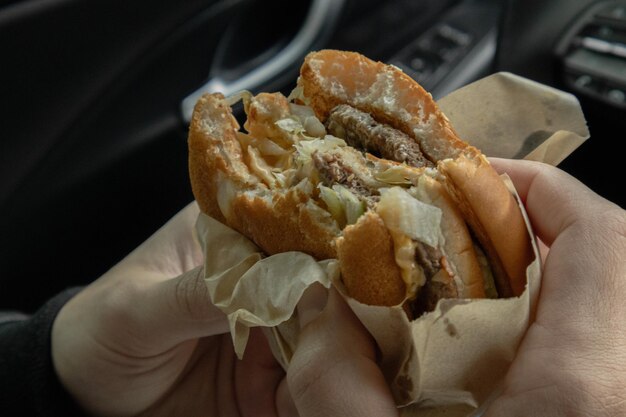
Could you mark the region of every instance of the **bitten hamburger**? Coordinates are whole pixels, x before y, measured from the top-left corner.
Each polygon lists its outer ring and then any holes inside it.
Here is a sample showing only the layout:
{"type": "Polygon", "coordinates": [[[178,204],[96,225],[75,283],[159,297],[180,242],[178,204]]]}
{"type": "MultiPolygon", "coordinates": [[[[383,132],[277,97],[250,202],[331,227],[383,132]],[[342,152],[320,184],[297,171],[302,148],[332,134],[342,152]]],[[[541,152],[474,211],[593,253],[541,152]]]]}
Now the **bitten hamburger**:
{"type": "Polygon", "coordinates": [[[530,238],[519,207],[510,191],[480,151],[458,138],[449,122],[426,91],[398,68],[375,62],[357,53],[326,50],[307,55],[296,87],[288,98],[279,93],[253,95],[246,92],[227,98],[218,93],[204,95],[195,106],[189,133],[189,164],[192,189],[202,211],[249,237],[268,255],[289,251],[303,251],[319,259],[338,258],[343,282],[349,295],[362,303],[374,305],[403,305],[412,317],[433,309],[440,298],[510,297],[522,294],[526,283],[526,268],[533,258],[530,238]],[[242,99],[247,119],[242,130],[233,115],[231,105],[242,99]]]}

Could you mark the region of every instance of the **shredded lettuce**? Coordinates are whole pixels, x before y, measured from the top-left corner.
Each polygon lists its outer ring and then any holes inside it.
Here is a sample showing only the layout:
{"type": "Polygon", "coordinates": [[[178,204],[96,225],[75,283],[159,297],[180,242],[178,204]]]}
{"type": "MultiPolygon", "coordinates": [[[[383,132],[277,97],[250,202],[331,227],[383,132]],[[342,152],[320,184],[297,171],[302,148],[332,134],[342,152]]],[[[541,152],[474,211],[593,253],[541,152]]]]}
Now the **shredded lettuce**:
{"type": "Polygon", "coordinates": [[[272,174],[275,179],[277,184],[282,188],[286,188],[290,187],[293,181],[293,178],[295,171],[294,169],[290,169],[282,171],[274,169],[272,169],[272,174]]]}
{"type": "Polygon", "coordinates": [[[324,137],[327,133],[325,127],[317,117],[313,116],[309,116],[304,119],[303,125],[307,135],[313,137],[324,137]]]}
{"type": "Polygon", "coordinates": [[[279,156],[288,154],[291,151],[284,149],[280,146],[274,142],[265,138],[257,139],[256,147],[262,155],[269,156],[279,156]]]}
{"type": "Polygon", "coordinates": [[[311,101],[306,97],[304,95],[304,90],[302,86],[301,85],[297,85],[290,93],[288,97],[287,96],[288,101],[292,102],[296,100],[298,100],[308,105],[311,101]]]}
{"type": "Polygon", "coordinates": [[[318,187],[320,191],[320,197],[324,202],[333,218],[342,226],[345,222],[345,213],[344,206],[340,198],[336,192],[332,189],[323,185],[320,183],[318,187]]]}
{"type": "Polygon", "coordinates": [[[413,297],[417,288],[425,284],[426,279],[423,270],[415,261],[415,250],[418,241],[433,247],[439,247],[441,234],[440,225],[442,214],[439,208],[426,204],[414,198],[403,188],[396,186],[394,187],[380,189],[381,197],[376,210],[390,232],[394,243],[394,254],[396,262],[401,270],[402,277],[407,286],[407,297],[413,297]]]}
{"type": "Polygon", "coordinates": [[[442,214],[441,209],[424,203],[411,196],[406,190],[400,187],[392,187],[381,189],[381,197],[376,209],[383,220],[387,228],[392,231],[405,234],[414,240],[422,242],[432,247],[439,247],[441,236],[440,226],[442,214]]]}
{"type": "Polygon", "coordinates": [[[289,133],[300,136],[300,139],[307,140],[312,140],[316,138],[323,138],[326,134],[326,130],[323,124],[314,116],[306,116],[300,117],[293,115],[290,117],[276,121],[275,124],[281,129],[289,133]]]}
{"type": "Polygon", "coordinates": [[[305,164],[311,161],[311,156],[315,151],[326,152],[338,147],[343,147],[347,146],[344,140],[327,134],[323,139],[311,139],[313,140],[302,141],[295,145],[297,152],[298,152],[297,159],[301,164],[305,164]]]}
{"type": "Polygon", "coordinates": [[[326,203],[328,210],[336,221],[342,226],[356,223],[359,217],[365,213],[366,209],[365,203],[361,200],[347,188],[339,184],[335,184],[330,188],[325,186],[320,183],[318,187],[320,191],[320,198],[326,203]]]}
{"type": "Polygon", "coordinates": [[[292,116],[296,118],[301,124],[304,130],[309,137],[316,137],[321,138],[326,135],[326,130],[322,122],[317,118],[313,109],[308,106],[291,103],[289,105],[292,116]]]}
{"type": "Polygon", "coordinates": [[[346,216],[346,220],[347,224],[352,224],[356,223],[359,217],[364,214],[365,210],[365,203],[362,201],[355,195],[346,188],[340,185],[336,184],[332,187],[337,193],[342,201],[343,202],[346,216]]]}
{"type": "Polygon", "coordinates": [[[254,96],[250,91],[246,90],[242,90],[227,97],[226,100],[227,104],[232,107],[232,106],[242,100],[246,114],[248,113],[248,109],[251,101],[254,96]]]}
{"type": "Polygon", "coordinates": [[[276,121],[275,124],[277,126],[281,129],[289,133],[296,134],[302,134],[305,130],[300,121],[294,118],[287,118],[276,121]]]}
{"type": "Polygon", "coordinates": [[[237,137],[243,149],[247,149],[251,146],[259,151],[260,154],[266,156],[281,156],[290,154],[290,150],[283,148],[276,143],[268,139],[264,138],[259,139],[253,137],[248,134],[241,132],[237,132],[237,137]]]}
{"type": "Polygon", "coordinates": [[[303,119],[307,117],[315,117],[315,113],[313,109],[309,106],[291,103],[289,103],[289,107],[291,114],[301,119],[303,119]]]}
{"type": "Polygon", "coordinates": [[[224,217],[228,219],[231,215],[232,207],[232,202],[237,194],[237,190],[234,184],[230,178],[226,175],[221,172],[223,171],[218,171],[218,177],[216,182],[218,186],[217,193],[217,201],[220,211],[224,217]]]}
{"type": "Polygon", "coordinates": [[[254,174],[259,178],[267,185],[271,188],[274,188],[276,184],[276,179],[272,172],[272,168],[263,158],[260,153],[260,151],[252,146],[249,146],[247,152],[248,150],[249,162],[249,167],[254,174]]]}

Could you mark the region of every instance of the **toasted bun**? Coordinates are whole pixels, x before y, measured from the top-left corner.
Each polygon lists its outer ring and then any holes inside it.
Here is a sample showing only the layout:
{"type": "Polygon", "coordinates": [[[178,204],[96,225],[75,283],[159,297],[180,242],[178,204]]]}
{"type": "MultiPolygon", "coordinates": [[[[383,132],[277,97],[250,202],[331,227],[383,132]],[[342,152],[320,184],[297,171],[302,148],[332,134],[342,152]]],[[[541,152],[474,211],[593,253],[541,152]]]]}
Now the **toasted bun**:
{"type": "Polygon", "coordinates": [[[526,269],[534,257],[528,232],[518,204],[504,183],[483,155],[471,156],[462,155],[454,160],[450,159],[442,161],[439,165],[439,170],[446,175],[449,192],[454,196],[467,221],[481,243],[490,261],[494,274],[499,294],[503,297],[518,296],[523,292],[526,284],[526,269]]]}
{"type": "Polygon", "coordinates": [[[406,298],[406,287],[394,257],[394,248],[392,238],[380,217],[373,212],[369,212],[359,218],[356,224],[347,227],[344,231],[343,236],[337,240],[338,255],[343,282],[349,294],[357,300],[365,304],[391,306],[401,304],[406,298]]]}
{"type": "Polygon", "coordinates": [[[269,189],[255,176],[251,173],[244,161],[244,153],[237,138],[238,125],[234,118],[230,107],[221,94],[206,94],[197,102],[191,124],[189,136],[189,170],[193,193],[202,211],[233,228],[251,239],[269,255],[287,251],[300,251],[308,253],[319,259],[336,258],[334,240],[340,232],[328,214],[314,204],[308,204],[310,196],[305,187],[282,191],[269,189]]]}
{"type": "Polygon", "coordinates": [[[247,166],[242,162],[241,148],[236,138],[236,132],[240,127],[232,115],[231,109],[221,94],[203,96],[196,104],[191,123],[188,142],[189,152],[189,167],[191,184],[193,193],[202,211],[222,222],[226,221],[218,205],[218,172],[229,178],[241,190],[254,186],[256,180],[250,176],[247,166]]]}

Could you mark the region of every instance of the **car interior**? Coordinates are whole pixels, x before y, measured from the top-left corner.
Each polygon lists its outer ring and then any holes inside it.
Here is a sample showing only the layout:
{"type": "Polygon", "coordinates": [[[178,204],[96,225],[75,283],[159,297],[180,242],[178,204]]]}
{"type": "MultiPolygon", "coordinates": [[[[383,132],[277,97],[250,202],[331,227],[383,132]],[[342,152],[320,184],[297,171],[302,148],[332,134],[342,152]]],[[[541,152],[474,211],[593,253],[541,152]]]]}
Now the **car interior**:
{"type": "Polygon", "coordinates": [[[626,1],[562,0],[190,0],[184,2],[163,0],[0,0],[0,289],[0,308],[31,312],[56,293],[67,287],[86,285],[105,272],[193,199],[187,173],[187,128],[194,102],[205,91],[221,91],[228,95],[241,90],[289,92],[294,85],[303,56],[311,50],[330,48],[355,51],[401,68],[438,99],[464,85],[497,71],[508,71],[577,95],[588,122],[591,138],[559,165],[599,194],[626,208],[619,149],[626,125],[626,1]]]}

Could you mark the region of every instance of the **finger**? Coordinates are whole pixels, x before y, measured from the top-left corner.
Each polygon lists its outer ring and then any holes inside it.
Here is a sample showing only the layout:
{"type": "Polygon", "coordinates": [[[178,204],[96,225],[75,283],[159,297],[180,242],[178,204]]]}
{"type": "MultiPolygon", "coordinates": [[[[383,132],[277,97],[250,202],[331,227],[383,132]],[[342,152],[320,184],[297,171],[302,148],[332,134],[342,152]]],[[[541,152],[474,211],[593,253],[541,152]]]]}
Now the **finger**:
{"type": "MultiPolygon", "coordinates": [[[[303,328],[309,323],[319,316],[327,304],[328,296],[328,289],[317,283],[309,287],[302,296],[297,306],[297,314],[301,328],[303,328]]],[[[299,414],[288,387],[287,378],[283,378],[276,392],[276,403],[277,413],[279,417],[297,417],[299,414]]]]}
{"type": "Polygon", "coordinates": [[[138,247],[123,261],[118,266],[122,268],[141,268],[155,273],[150,279],[166,279],[177,276],[203,263],[203,253],[195,233],[195,225],[199,212],[198,204],[194,201],[181,210],[143,243],[138,247]]]}
{"type": "Polygon", "coordinates": [[[203,267],[198,267],[175,278],[143,285],[134,285],[131,280],[129,285],[117,292],[123,299],[120,303],[120,310],[128,309],[130,323],[139,339],[146,343],[146,348],[162,351],[170,348],[180,343],[191,339],[225,333],[229,331],[227,316],[211,303],[207,287],[203,278],[203,267]]]}
{"type": "Polygon", "coordinates": [[[398,416],[397,411],[382,373],[375,361],[376,353],[374,341],[342,298],[335,290],[331,290],[325,309],[302,329],[297,348],[293,356],[287,373],[289,389],[301,417],[326,416],[398,416]]]}
{"type": "Polygon", "coordinates": [[[328,297],[328,291],[323,285],[316,283],[307,288],[302,296],[297,306],[297,309],[300,327],[303,328],[320,314],[326,306],[328,297]]]}
{"type": "Polygon", "coordinates": [[[593,217],[611,204],[570,175],[559,169],[539,162],[490,158],[490,162],[498,172],[506,172],[511,178],[525,206],[534,229],[540,239],[550,246],[557,236],[578,219],[593,217]]]}
{"type": "Polygon", "coordinates": [[[292,397],[289,391],[287,380],[288,379],[284,378],[280,383],[276,392],[276,408],[278,417],[298,417],[299,415],[296,407],[292,397]]]}
{"type": "MultiPolygon", "coordinates": [[[[267,340],[260,327],[252,328],[244,356],[241,361],[236,362],[235,377],[236,394],[238,401],[238,408],[242,416],[263,416],[270,415],[275,416],[278,411],[278,389],[286,373],[273,356],[267,340]]],[[[281,412],[286,412],[289,403],[281,403],[281,412]]]]}

